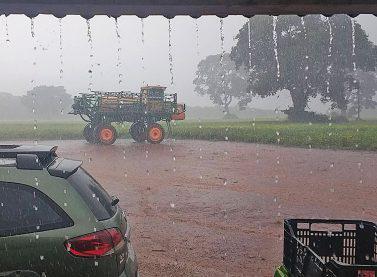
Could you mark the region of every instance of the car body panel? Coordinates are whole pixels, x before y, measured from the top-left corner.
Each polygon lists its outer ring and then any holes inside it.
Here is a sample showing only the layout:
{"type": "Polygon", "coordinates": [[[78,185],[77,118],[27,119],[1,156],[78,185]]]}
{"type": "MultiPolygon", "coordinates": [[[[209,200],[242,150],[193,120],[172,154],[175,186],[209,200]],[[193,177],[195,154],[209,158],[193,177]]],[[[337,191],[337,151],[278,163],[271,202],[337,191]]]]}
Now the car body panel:
{"type": "Polygon", "coordinates": [[[24,269],[34,271],[40,274],[44,273],[48,276],[58,277],[63,276],[89,276],[114,277],[123,274],[127,276],[135,276],[137,268],[133,263],[136,259],[133,249],[129,241],[124,237],[126,247],[122,249],[116,249],[114,253],[104,257],[94,258],[75,257],[67,251],[64,244],[68,239],[110,228],[117,228],[126,236],[128,225],[119,206],[114,216],[107,220],[98,221],[79,194],[66,179],[51,176],[46,169],[42,170],[20,170],[14,167],[0,167],[0,181],[20,184],[32,187],[45,194],[63,210],[74,222],[73,226],[64,228],[31,233],[4,237],[0,237],[0,272],[24,269]]]}

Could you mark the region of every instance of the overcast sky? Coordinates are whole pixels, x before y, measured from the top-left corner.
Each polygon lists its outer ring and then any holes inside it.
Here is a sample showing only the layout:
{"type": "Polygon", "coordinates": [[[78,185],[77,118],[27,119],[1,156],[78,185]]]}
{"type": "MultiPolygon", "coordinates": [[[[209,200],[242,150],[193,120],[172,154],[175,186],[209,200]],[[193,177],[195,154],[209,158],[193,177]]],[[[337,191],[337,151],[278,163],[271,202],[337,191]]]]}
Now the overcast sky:
{"type": "MultiPolygon", "coordinates": [[[[144,19],[144,48],[142,42],[142,28],[141,19],[134,16],[122,16],[119,20],[119,32],[121,37],[120,66],[123,82],[119,85],[119,75],[117,65],[117,51],[118,45],[115,27],[115,19],[104,16],[96,16],[91,21],[91,27],[94,53],[93,86],[93,90],[125,90],[138,91],[143,82],[150,84],[168,85],[170,92],[175,91],[179,92],[179,100],[190,105],[207,105],[211,103],[207,99],[194,94],[192,82],[198,61],[210,54],[216,54],[221,51],[219,18],[212,16],[202,17],[196,20],[186,16],[178,16],[171,20],[172,31],[171,35],[173,64],[174,86],[170,85],[168,30],[168,20],[159,16],[152,16],[144,19]],[[145,70],[141,69],[143,57],[145,70]],[[196,34],[196,22],[199,30],[196,34]]],[[[68,16],[62,19],[62,44],[63,78],[60,79],[60,36],[58,19],[52,16],[40,15],[35,20],[35,37],[36,51],[33,50],[33,41],[31,35],[30,19],[22,15],[12,15],[7,18],[9,38],[10,42],[7,42],[5,16],[0,17],[0,62],[2,66],[0,72],[0,91],[20,95],[24,94],[34,86],[31,80],[35,80],[35,85],[64,85],[69,93],[74,94],[87,91],[89,82],[89,71],[91,63],[86,21],[78,16],[68,16]],[[36,65],[32,66],[35,59],[36,65]]],[[[235,43],[234,38],[247,19],[241,16],[228,16],[224,21],[225,50],[229,51],[235,43]]],[[[357,19],[373,40],[377,44],[377,17],[371,16],[359,16],[357,19]]],[[[254,106],[263,107],[270,106],[274,99],[264,101],[257,100],[254,106]]]]}

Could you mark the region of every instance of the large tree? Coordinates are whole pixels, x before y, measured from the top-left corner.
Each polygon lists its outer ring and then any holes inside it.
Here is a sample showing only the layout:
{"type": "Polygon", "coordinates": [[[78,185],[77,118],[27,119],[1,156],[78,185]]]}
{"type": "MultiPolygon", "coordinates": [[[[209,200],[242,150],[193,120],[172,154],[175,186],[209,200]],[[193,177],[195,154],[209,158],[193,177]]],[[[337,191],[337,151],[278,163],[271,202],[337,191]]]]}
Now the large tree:
{"type": "Polygon", "coordinates": [[[274,41],[274,26],[273,18],[269,16],[255,16],[241,28],[236,38],[238,40],[236,46],[232,48],[231,57],[235,62],[237,67],[249,69],[250,75],[249,90],[263,97],[273,95],[284,89],[289,90],[293,105],[292,110],[299,113],[305,111],[310,97],[320,95],[323,101],[331,101],[337,107],[341,108],[347,105],[344,95],[344,86],[347,74],[353,70],[353,64],[355,60],[357,68],[364,70],[370,70],[375,68],[374,46],[369,40],[365,32],[358,23],[354,23],[355,56],[353,53],[352,20],[347,16],[337,15],[328,19],[320,15],[310,15],[303,18],[296,16],[278,16],[275,27],[276,32],[274,41]],[[249,53],[251,60],[251,68],[249,68],[249,53]]]}
{"type": "Polygon", "coordinates": [[[222,58],[221,55],[211,55],[199,62],[196,74],[196,77],[193,82],[195,86],[195,92],[201,95],[208,95],[213,102],[213,103],[223,107],[225,113],[229,113],[229,105],[236,99],[240,99],[241,106],[244,101],[247,84],[246,76],[243,70],[236,70],[235,63],[230,58],[229,54],[225,53],[222,58]]]}
{"type": "Polygon", "coordinates": [[[362,109],[375,109],[377,105],[377,101],[374,100],[377,93],[377,78],[375,72],[367,72],[360,70],[358,70],[347,76],[347,80],[345,86],[345,97],[347,105],[342,111],[343,114],[347,114],[349,116],[356,116],[359,120],[362,109]]]}

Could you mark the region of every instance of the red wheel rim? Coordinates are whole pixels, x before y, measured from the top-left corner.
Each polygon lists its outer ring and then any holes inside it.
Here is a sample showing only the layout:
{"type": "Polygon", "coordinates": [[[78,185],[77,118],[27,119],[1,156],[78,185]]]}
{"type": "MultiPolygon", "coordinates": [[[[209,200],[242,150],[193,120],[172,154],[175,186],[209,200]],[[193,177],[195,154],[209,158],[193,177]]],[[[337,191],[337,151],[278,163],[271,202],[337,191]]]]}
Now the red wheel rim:
{"type": "Polygon", "coordinates": [[[160,128],[156,127],[152,127],[149,131],[149,136],[150,140],[155,142],[161,140],[162,138],[162,130],[160,128]]]}
{"type": "Polygon", "coordinates": [[[109,142],[113,140],[114,136],[114,135],[113,131],[109,128],[105,128],[101,129],[100,133],[100,137],[101,141],[105,142],[109,142]]]}

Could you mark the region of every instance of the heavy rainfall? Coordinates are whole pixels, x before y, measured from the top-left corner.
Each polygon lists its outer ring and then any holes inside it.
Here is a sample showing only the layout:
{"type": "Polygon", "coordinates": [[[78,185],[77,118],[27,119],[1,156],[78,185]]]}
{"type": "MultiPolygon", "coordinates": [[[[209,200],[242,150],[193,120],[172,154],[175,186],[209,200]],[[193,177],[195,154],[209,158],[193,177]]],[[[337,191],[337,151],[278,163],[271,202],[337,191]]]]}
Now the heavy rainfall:
{"type": "Polygon", "coordinates": [[[331,261],[365,265],[360,274],[375,274],[377,261],[376,195],[377,133],[377,18],[373,16],[324,15],[236,16],[203,16],[197,19],[181,15],[170,19],[158,15],[141,18],[134,16],[84,18],[70,15],[63,18],[46,15],[29,18],[23,15],[2,15],[0,27],[0,60],[2,67],[0,78],[0,234],[0,271],[30,270],[30,276],[111,276],[318,276],[313,273],[290,275],[289,271],[298,267],[302,247],[321,254],[307,257],[303,266],[307,271],[307,259],[325,268],[331,261]],[[312,229],[312,224],[336,224],[327,231],[312,229]],[[364,237],[362,251],[353,244],[364,237]],[[288,239],[287,229],[297,234],[288,239]],[[294,247],[297,260],[290,260],[292,253],[294,247]]]}

